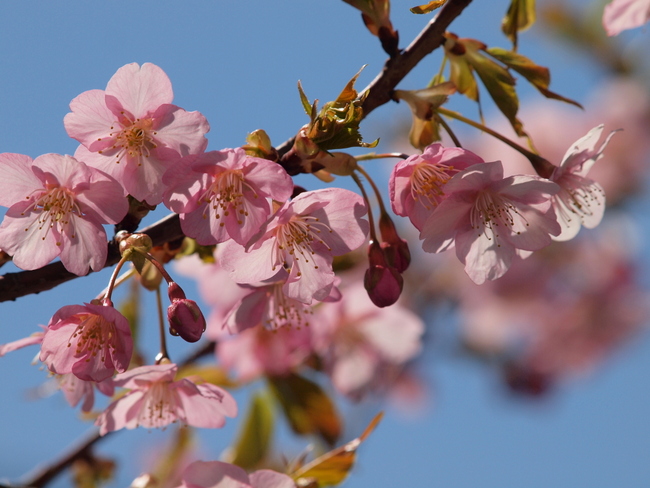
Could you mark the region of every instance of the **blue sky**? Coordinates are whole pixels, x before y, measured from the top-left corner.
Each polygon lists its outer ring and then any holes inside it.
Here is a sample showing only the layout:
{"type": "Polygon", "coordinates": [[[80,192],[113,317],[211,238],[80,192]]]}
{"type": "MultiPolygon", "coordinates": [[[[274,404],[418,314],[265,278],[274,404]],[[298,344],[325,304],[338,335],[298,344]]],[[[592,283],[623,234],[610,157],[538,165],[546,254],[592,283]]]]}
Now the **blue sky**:
{"type": "MultiPolygon", "coordinates": [[[[69,0],[64,2],[0,2],[0,16],[5,19],[0,34],[0,150],[37,156],[44,153],[73,153],[78,143],[68,138],[62,123],[70,100],[85,90],[103,87],[118,67],[131,62],[152,62],[162,67],[173,81],[176,104],[188,110],[200,110],[210,122],[209,149],[240,146],[250,130],[265,128],[276,146],[293,135],[307,120],[299,101],[296,85],[300,79],[309,99],[331,100],[362,65],[368,65],[359,78],[358,89],[369,83],[383,66],[385,55],[361,23],[359,13],[341,1],[226,2],[122,1],[69,0]]],[[[650,482],[650,432],[647,372],[650,368],[650,336],[642,334],[584,379],[569,381],[548,397],[535,402],[508,395],[495,376],[480,365],[457,357],[427,357],[419,367],[431,384],[430,409],[415,418],[407,418],[390,408],[382,423],[360,450],[359,464],[346,485],[359,488],[388,486],[495,487],[578,487],[647,486],[650,482]]],[[[15,480],[37,464],[49,460],[89,428],[58,395],[35,401],[30,397],[47,376],[38,366],[28,366],[36,351],[33,347],[0,359],[0,389],[0,477],[15,480]]],[[[90,300],[107,283],[106,271],[42,294],[0,304],[0,344],[17,339],[37,330],[61,305],[90,300]]],[[[557,43],[541,38],[534,30],[522,36],[520,51],[553,70],[553,89],[581,101],[603,74],[571,49],[560,51],[557,43]]],[[[125,461],[114,486],[127,486],[141,468],[135,463],[170,433],[131,431],[117,434],[100,445],[100,451],[125,461]]],[[[451,30],[464,37],[476,37],[492,45],[508,46],[498,26],[508,1],[475,2],[451,30]]],[[[396,118],[410,119],[406,105],[392,105],[375,110],[361,128],[366,140],[373,140],[396,118]]],[[[393,1],[393,21],[405,47],[429,18],[408,13],[409,2],[393,1]]],[[[227,429],[207,433],[200,442],[204,452],[216,458],[232,436],[236,425],[233,421],[227,429]]],[[[401,88],[421,88],[437,70],[440,57],[430,57],[402,83],[401,88]]],[[[357,435],[379,406],[371,405],[351,408],[350,435],[357,435]]],[[[530,89],[523,88],[524,96],[537,97],[530,89]]],[[[647,41],[648,31],[634,33],[647,41]]]]}

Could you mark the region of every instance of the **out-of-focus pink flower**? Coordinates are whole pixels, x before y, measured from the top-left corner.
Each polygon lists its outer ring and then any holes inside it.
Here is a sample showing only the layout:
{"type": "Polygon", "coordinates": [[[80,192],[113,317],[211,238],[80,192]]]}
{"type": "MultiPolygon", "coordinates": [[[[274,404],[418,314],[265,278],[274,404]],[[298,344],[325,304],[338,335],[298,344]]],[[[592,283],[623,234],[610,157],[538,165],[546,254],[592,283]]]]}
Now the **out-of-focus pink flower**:
{"type": "Polygon", "coordinates": [[[290,197],[293,190],[293,182],[284,169],[278,164],[268,160],[247,155],[242,148],[210,152],[185,158],[169,169],[163,178],[163,182],[169,187],[163,198],[165,205],[173,211],[180,214],[181,226],[185,234],[196,239],[199,244],[208,245],[219,243],[231,238],[242,245],[246,245],[252,236],[258,232],[271,213],[271,199],[284,203],[290,197]]]}
{"type": "Polygon", "coordinates": [[[79,159],[114,176],[135,199],[155,205],[161,202],[163,190],[162,177],[169,166],[185,156],[202,152],[208,143],[204,135],[210,129],[205,117],[197,112],[188,112],[172,104],[173,94],[170,80],[161,68],[150,63],[143,64],[131,63],[120,68],[109,81],[105,90],[89,90],[76,97],[70,104],[71,112],[64,117],[64,124],[68,134],[82,144],[74,154],[79,159]]]}
{"type": "Polygon", "coordinates": [[[237,413],[237,405],[231,395],[221,388],[209,383],[194,383],[188,377],[174,382],[177,369],[176,364],[160,364],[135,368],[115,377],[114,385],[130,389],[128,393],[112,403],[98,418],[96,423],[100,428],[100,435],[123,428],[131,429],[141,426],[147,428],[162,428],[174,422],[179,421],[192,426],[204,428],[221,428],[225,423],[225,417],[234,417],[237,413]]]}
{"type": "Polygon", "coordinates": [[[323,300],[330,294],[335,278],[332,268],[333,256],[341,255],[356,249],[365,241],[368,230],[368,223],[363,217],[367,211],[363,199],[352,191],[336,188],[304,192],[283,206],[260,232],[258,238],[252,238],[248,251],[230,240],[216,250],[222,266],[231,273],[231,278],[239,283],[257,283],[273,278],[284,268],[288,275],[283,290],[287,296],[308,304],[315,300],[323,300]]]}
{"type": "Polygon", "coordinates": [[[22,348],[28,346],[32,345],[41,344],[44,336],[45,331],[39,331],[41,332],[36,332],[31,335],[27,337],[23,338],[4,344],[0,344],[0,357],[2,357],[6,354],[22,348]]]}
{"type": "Polygon", "coordinates": [[[107,396],[112,396],[114,392],[114,387],[112,377],[100,382],[88,381],[80,379],[72,373],[61,375],[57,375],[56,379],[69,405],[74,408],[82,401],[81,412],[90,412],[94,404],[94,391],[95,387],[102,393],[107,396]]]}
{"type": "Polygon", "coordinates": [[[559,241],[569,240],[576,236],[582,225],[588,228],[594,228],[601,222],[605,209],[605,195],[601,185],[585,177],[596,161],[601,158],[604,150],[614,133],[610,133],[603,143],[596,150],[596,145],[601,136],[604,126],[600,125],[592,129],[583,137],[574,143],[567,151],[560,165],[552,173],[550,180],[555,182],[561,188],[551,199],[558,222],[562,228],[562,232],[552,239],[559,241]]]}
{"type": "Polygon", "coordinates": [[[439,204],[426,222],[420,235],[425,252],[441,252],[455,244],[457,258],[465,265],[465,270],[471,279],[478,284],[501,277],[508,269],[515,255],[541,249],[551,243],[551,235],[558,235],[561,230],[551,206],[551,198],[559,189],[555,183],[536,177],[519,175],[503,179],[503,168],[500,161],[474,165],[453,177],[445,186],[446,199],[439,204]]]}
{"type": "Polygon", "coordinates": [[[0,227],[0,248],[12,256],[14,263],[20,268],[30,270],[40,268],[58,256],[68,271],[78,275],[86,275],[90,266],[96,272],[105,265],[107,253],[107,237],[102,225],[119,222],[128,211],[128,203],[119,184],[111,177],[78,161],[73,157],[54,154],[41,155],[34,160],[27,156],[18,154],[4,153],[0,155],[0,205],[10,207],[0,227]]]}
{"type": "Polygon", "coordinates": [[[208,462],[196,461],[186,468],[182,476],[182,484],[177,488],[295,488],[295,483],[288,475],[265,469],[256,471],[249,475],[240,467],[227,463],[216,461],[208,462]]]}
{"type": "Polygon", "coordinates": [[[399,304],[379,309],[371,302],[360,283],[356,283],[353,287],[343,289],[343,297],[340,302],[322,305],[318,310],[312,328],[314,350],[323,360],[337,390],[347,395],[358,396],[370,390],[390,387],[391,380],[397,377],[406,362],[416,357],[422,348],[421,337],[424,332],[424,324],[419,317],[399,304]]]}
{"type": "Polygon", "coordinates": [[[304,362],[312,351],[310,337],[313,326],[308,327],[284,327],[271,331],[263,327],[257,327],[249,328],[231,337],[222,336],[217,343],[216,355],[221,364],[235,375],[238,380],[245,382],[257,379],[265,375],[274,376],[285,375],[304,362]]]}
{"type": "Polygon", "coordinates": [[[484,162],[481,158],[469,151],[457,147],[446,148],[437,142],[427,147],[421,155],[414,155],[396,164],[393,169],[389,182],[390,199],[393,210],[398,215],[407,216],[418,230],[422,230],[425,222],[433,210],[444,198],[443,187],[454,175],[472,165],[484,162]]]}
{"type": "Polygon", "coordinates": [[[87,304],[65,306],[56,312],[49,322],[41,347],[40,360],[46,364],[51,371],[57,374],[72,373],[82,380],[99,382],[111,377],[116,372],[123,372],[127,370],[133,352],[133,342],[128,322],[115,308],[108,306],[87,304]]]}
{"type": "Polygon", "coordinates": [[[650,19],[650,0],[614,0],[605,6],[603,17],[603,24],[608,36],[614,36],[626,30],[642,26],[650,19]]]}

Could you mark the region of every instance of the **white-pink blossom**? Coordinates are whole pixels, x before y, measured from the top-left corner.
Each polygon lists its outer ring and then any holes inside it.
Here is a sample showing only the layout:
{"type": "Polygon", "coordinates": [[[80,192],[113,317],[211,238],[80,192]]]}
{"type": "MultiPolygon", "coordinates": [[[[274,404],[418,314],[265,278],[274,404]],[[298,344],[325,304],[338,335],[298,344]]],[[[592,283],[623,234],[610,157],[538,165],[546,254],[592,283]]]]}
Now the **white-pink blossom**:
{"type": "Polygon", "coordinates": [[[98,418],[96,423],[100,428],[100,435],[123,428],[131,429],[141,426],[147,428],[163,428],[176,421],[196,427],[207,428],[221,428],[225,423],[225,417],[234,417],[237,413],[237,405],[231,395],[221,388],[209,383],[196,383],[187,378],[174,381],[178,369],[176,364],[168,363],[135,368],[115,377],[114,385],[131,390],[113,402],[98,418]]]}
{"type": "Polygon", "coordinates": [[[89,90],[76,97],[70,104],[71,112],[64,117],[64,124],[69,136],[82,143],[74,155],[87,163],[108,173],[121,183],[128,194],[140,201],[155,205],[161,202],[163,191],[162,176],[171,165],[186,155],[202,153],[208,143],[204,135],[210,130],[205,118],[199,112],[188,112],[172,104],[173,94],[170,80],[161,68],[150,63],[143,64],[131,63],[120,68],[109,81],[105,90],[89,90]]]}
{"type": "Polygon", "coordinates": [[[268,160],[247,155],[243,149],[237,148],[210,152],[184,158],[168,170],[163,178],[163,183],[169,187],[162,198],[167,207],[180,215],[181,227],[187,236],[195,238],[199,244],[208,245],[217,244],[231,238],[242,245],[246,245],[252,236],[257,233],[267,220],[272,210],[272,199],[283,203],[290,197],[293,190],[293,182],[285,170],[278,164],[268,160]]]}
{"type": "Polygon", "coordinates": [[[367,211],[364,201],[359,195],[347,190],[335,188],[303,192],[280,209],[271,220],[249,244],[248,250],[230,240],[216,250],[222,266],[230,272],[232,279],[239,283],[258,283],[272,278],[284,269],[288,275],[282,290],[287,296],[308,304],[315,300],[323,300],[330,294],[335,278],[332,268],[333,257],[352,251],[365,242],[369,224],[363,217],[367,211]]]}
{"type": "Polygon", "coordinates": [[[465,270],[471,279],[478,284],[501,277],[508,269],[515,255],[541,249],[551,243],[551,235],[558,235],[560,231],[551,203],[551,196],[560,190],[555,183],[537,177],[520,175],[503,178],[503,168],[500,161],[474,165],[453,177],[445,186],[446,199],[441,202],[427,220],[420,235],[425,252],[438,252],[451,248],[454,244],[458,259],[465,265],[465,270]]]}
{"type": "Polygon", "coordinates": [[[552,239],[559,241],[569,240],[576,236],[580,229],[581,225],[587,228],[594,228],[601,222],[605,209],[605,193],[600,185],[586,176],[596,161],[600,159],[605,148],[615,132],[611,132],[600,146],[595,148],[603,131],[603,125],[599,125],[591,130],[568,149],[559,167],[555,169],[550,177],[561,189],[551,198],[558,222],[562,229],[561,233],[552,239]]]}
{"type": "Polygon", "coordinates": [[[28,156],[3,152],[0,156],[0,204],[9,208],[0,227],[0,248],[12,256],[17,267],[29,270],[40,268],[58,256],[68,271],[78,275],[88,274],[89,267],[96,271],[103,268],[107,255],[107,236],[102,224],[117,224],[127,213],[128,205],[120,185],[110,176],[67,155],[49,154],[40,156],[33,160],[28,156]]]}
{"type": "Polygon", "coordinates": [[[603,17],[603,24],[608,35],[613,36],[617,35],[623,31],[641,26],[647,22],[650,18],[650,0],[614,0],[605,6],[603,17]]]}

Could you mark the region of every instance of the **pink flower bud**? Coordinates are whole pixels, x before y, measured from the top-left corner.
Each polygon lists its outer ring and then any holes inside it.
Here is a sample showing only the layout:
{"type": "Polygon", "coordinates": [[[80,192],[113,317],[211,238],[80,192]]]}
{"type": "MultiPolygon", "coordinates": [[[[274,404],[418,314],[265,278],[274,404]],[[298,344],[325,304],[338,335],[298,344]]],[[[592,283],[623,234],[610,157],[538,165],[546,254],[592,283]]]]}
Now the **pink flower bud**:
{"type": "Polygon", "coordinates": [[[394,304],[398,299],[402,291],[403,285],[403,278],[399,272],[388,264],[386,257],[382,248],[378,243],[374,242],[369,246],[369,268],[366,272],[364,278],[364,286],[372,302],[379,307],[385,307],[394,304]]]}
{"type": "Polygon", "coordinates": [[[188,342],[195,342],[199,340],[206,328],[206,321],[198,305],[194,301],[187,299],[179,299],[173,301],[167,310],[168,318],[170,326],[169,330],[171,334],[177,336],[179,335],[188,342]]]}

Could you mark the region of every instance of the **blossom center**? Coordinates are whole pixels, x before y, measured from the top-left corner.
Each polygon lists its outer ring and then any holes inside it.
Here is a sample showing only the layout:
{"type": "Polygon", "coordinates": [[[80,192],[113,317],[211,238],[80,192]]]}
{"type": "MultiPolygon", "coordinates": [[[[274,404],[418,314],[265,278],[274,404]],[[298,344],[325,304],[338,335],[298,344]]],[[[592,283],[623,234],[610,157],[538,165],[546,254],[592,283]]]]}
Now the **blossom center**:
{"type": "MultiPolygon", "coordinates": [[[[114,138],[114,142],[110,149],[118,151],[115,155],[116,161],[118,165],[124,157],[130,158],[138,158],[138,167],[143,163],[139,159],[142,157],[149,158],[152,150],[158,148],[154,136],[158,134],[153,129],[153,119],[149,118],[132,120],[123,112],[121,112],[120,128],[116,130],[115,126],[111,126],[111,131],[108,138],[114,138]]],[[[99,151],[100,154],[105,151],[99,151]]]]}
{"type": "Polygon", "coordinates": [[[442,198],[444,186],[458,170],[451,166],[443,164],[431,164],[424,162],[416,166],[410,178],[412,199],[420,201],[425,208],[430,209],[436,207],[442,198]]]}
{"type": "Polygon", "coordinates": [[[480,235],[484,233],[487,238],[491,240],[494,238],[498,247],[500,247],[498,240],[501,236],[500,231],[511,233],[520,234],[523,229],[529,225],[525,218],[511,201],[496,193],[488,191],[481,191],[477,196],[475,203],[470,212],[470,222],[472,227],[478,231],[480,235]]]}
{"type": "Polygon", "coordinates": [[[252,192],[254,198],[259,198],[254,189],[247,183],[241,170],[228,170],[215,176],[214,181],[199,200],[208,203],[214,211],[215,218],[221,222],[219,224],[222,228],[225,224],[221,219],[229,217],[233,215],[239,225],[242,225],[245,218],[249,215],[245,205],[244,191],[252,192]]]}
{"type": "MultiPolygon", "coordinates": [[[[42,241],[45,239],[50,229],[55,228],[58,232],[62,232],[65,228],[69,226],[71,219],[71,214],[81,216],[82,212],[76,202],[73,194],[65,188],[59,187],[48,188],[36,198],[33,204],[30,208],[40,214],[35,222],[38,226],[39,230],[45,229],[45,233],[42,237],[42,241]]],[[[73,230],[71,238],[76,237],[73,230]]],[[[55,244],[59,245],[62,243],[58,242],[55,244]]],[[[29,227],[24,230],[28,231],[29,227]]],[[[24,211],[21,215],[25,215],[24,211]]]]}
{"type": "Polygon", "coordinates": [[[303,326],[310,326],[306,316],[313,313],[311,307],[291,298],[287,297],[282,290],[282,284],[278,284],[273,286],[269,294],[268,313],[265,322],[266,329],[276,330],[284,326],[290,327],[295,325],[297,329],[303,326]]]}
{"type": "MultiPolygon", "coordinates": [[[[332,229],[326,224],[321,222],[319,218],[307,215],[303,216],[295,215],[286,223],[277,227],[276,232],[276,237],[275,262],[283,262],[286,266],[291,265],[286,261],[291,261],[297,263],[301,260],[308,264],[312,256],[316,254],[313,246],[319,243],[331,252],[330,246],[325,242],[321,236],[322,232],[333,233],[332,229]]],[[[314,268],[318,270],[318,266],[314,264],[314,268]]]]}
{"type": "Polygon", "coordinates": [[[100,358],[103,363],[106,359],[106,353],[108,352],[112,355],[116,349],[114,340],[116,336],[115,328],[114,324],[95,314],[79,314],[77,317],[79,321],[77,327],[70,338],[67,346],[71,347],[74,342],[75,346],[75,357],[86,356],[86,362],[90,362],[92,358],[96,357],[101,354],[100,358]]]}
{"type": "Polygon", "coordinates": [[[150,428],[160,428],[176,421],[177,417],[175,406],[178,403],[172,391],[169,387],[170,383],[166,381],[157,381],[152,383],[146,391],[143,398],[143,404],[138,419],[138,424],[150,428]]]}

